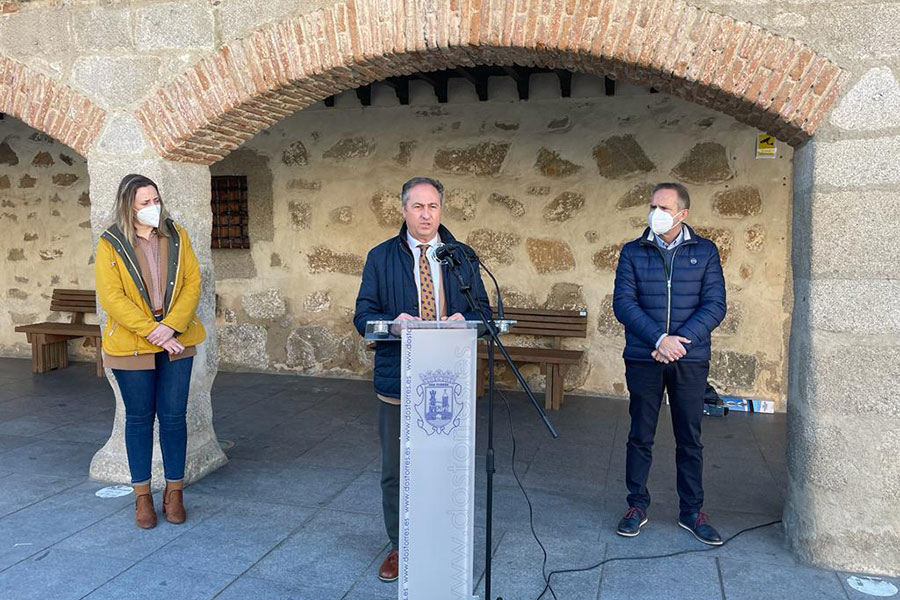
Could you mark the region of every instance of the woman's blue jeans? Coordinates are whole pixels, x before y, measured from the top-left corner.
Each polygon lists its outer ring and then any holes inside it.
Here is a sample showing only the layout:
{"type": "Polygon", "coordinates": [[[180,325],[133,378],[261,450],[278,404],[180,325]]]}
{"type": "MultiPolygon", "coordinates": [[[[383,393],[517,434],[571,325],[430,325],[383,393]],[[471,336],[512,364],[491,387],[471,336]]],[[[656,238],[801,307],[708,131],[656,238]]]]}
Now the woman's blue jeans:
{"type": "Polygon", "coordinates": [[[159,418],[159,437],[166,480],[171,481],[181,481],[184,476],[187,438],[186,411],[193,357],[170,361],[166,351],[155,353],[155,370],[113,370],[121,391],[126,413],[125,438],[127,455],[133,483],[144,483],[150,481],[152,456],[154,419],[159,418]]]}

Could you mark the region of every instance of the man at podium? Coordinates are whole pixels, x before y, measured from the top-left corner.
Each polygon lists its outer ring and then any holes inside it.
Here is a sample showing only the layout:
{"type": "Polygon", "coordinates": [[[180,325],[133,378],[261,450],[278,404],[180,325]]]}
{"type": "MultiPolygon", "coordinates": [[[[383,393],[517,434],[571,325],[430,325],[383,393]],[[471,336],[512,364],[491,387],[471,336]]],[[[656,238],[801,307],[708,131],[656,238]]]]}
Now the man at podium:
{"type": "MultiPolygon", "coordinates": [[[[440,224],[444,186],[434,178],[416,177],[404,183],[401,193],[402,212],[405,220],[398,234],[374,247],[368,254],[356,303],[354,323],[361,335],[365,334],[367,322],[375,320],[477,320],[491,317],[490,304],[479,274],[477,259],[466,258],[474,254],[469,247],[456,241],[447,228],[440,224]],[[449,245],[462,264],[458,269],[459,278],[435,257],[435,249],[440,243],[449,245]],[[473,310],[463,292],[462,285],[470,287],[477,307],[473,310]]],[[[399,572],[398,555],[399,524],[401,355],[399,343],[376,342],[374,365],[374,387],[380,403],[378,424],[382,455],[382,476],[381,481],[384,522],[392,550],[380,566],[378,577],[385,582],[396,581],[399,572]]]]}

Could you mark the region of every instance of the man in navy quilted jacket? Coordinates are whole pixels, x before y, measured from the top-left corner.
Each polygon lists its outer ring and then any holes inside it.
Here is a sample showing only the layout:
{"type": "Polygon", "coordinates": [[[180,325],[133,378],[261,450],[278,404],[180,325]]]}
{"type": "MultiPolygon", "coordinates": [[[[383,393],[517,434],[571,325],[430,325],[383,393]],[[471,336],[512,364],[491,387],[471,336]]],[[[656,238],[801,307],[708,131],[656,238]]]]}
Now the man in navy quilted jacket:
{"type": "Polygon", "coordinates": [[[617,533],[629,537],[637,536],[647,520],[650,498],[647,482],[652,460],[652,448],[664,389],[668,391],[676,448],[677,484],[680,512],[678,524],[692,533],[699,541],[711,545],[722,545],[722,539],[703,511],[701,419],[710,358],[710,335],[726,315],[726,293],[718,249],[712,241],[698,236],[685,222],[690,210],[690,198],[686,187],[676,183],[663,183],[656,186],[651,196],[648,226],[640,237],[623,246],[617,266],[613,304],[615,316],[625,326],[626,346],[623,354],[630,399],[631,424],[626,457],[627,511],[618,524],[617,533]]]}
{"type": "MultiPolygon", "coordinates": [[[[468,246],[458,244],[448,229],[441,225],[443,186],[438,180],[416,176],[405,183],[400,191],[404,222],[398,234],[381,243],[369,252],[363,271],[353,323],[361,335],[365,335],[366,323],[373,320],[477,320],[491,317],[491,308],[480,276],[477,262],[473,259],[459,269],[464,285],[470,287],[476,307],[470,306],[459,280],[435,256],[436,244],[457,244],[461,248],[454,251],[459,259],[474,254],[468,246]]],[[[401,360],[400,342],[376,342],[373,379],[375,391],[380,402],[378,423],[382,455],[381,479],[383,514],[386,530],[392,549],[379,568],[378,577],[386,583],[398,579],[399,495],[400,473],[401,360]]]]}

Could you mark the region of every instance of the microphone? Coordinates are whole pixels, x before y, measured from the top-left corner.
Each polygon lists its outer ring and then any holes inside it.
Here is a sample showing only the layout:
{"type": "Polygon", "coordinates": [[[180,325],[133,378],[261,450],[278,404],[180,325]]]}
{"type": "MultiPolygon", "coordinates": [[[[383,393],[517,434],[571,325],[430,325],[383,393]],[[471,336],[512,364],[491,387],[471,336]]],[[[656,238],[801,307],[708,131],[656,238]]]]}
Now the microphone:
{"type": "Polygon", "coordinates": [[[461,250],[466,258],[474,258],[474,252],[459,242],[450,242],[444,243],[438,242],[434,248],[434,255],[437,260],[443,263],[450,261],[451,262],[458,262],[457,258],[452,252],[457,249],[461,250]]]}

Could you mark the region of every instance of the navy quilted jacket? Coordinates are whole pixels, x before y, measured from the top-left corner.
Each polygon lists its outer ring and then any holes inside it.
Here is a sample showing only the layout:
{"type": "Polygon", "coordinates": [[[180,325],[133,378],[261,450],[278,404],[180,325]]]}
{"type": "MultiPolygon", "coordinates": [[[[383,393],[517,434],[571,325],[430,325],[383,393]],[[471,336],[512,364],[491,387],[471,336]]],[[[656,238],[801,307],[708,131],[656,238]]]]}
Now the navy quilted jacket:
{"type": "MultiPolygon", "coordinates": [[[[414,275],[413,255],[407,243],[407,228],[404,223],[398,235],[389,239],[372,249],[368,254],[356,303],[354,324],[361,335],[365,335],[366,323],[371,320],[393,320],[403,312],[415,316],[419,315],[418,293],[414,275]]],[[[401,392],[400,379],[401,355],[399,342],[387,342],[376,342],[373,379],[376,392],[387,397],[400,398],[401,392]]],[[[441,276],[447,316],[459,312],[468,320],[480,320],[478,313],[471,310],[468,302],[460,288],[460,284],[447,265],[443,265],[441,276]]],[[[491,308],[479,271],[477,262],[473,260],[471,270],[464,263],[461,268],[462,279],[472,287],[472,294],[482,313],[487,318],[491,318],[491,308]]],[[[457,241],[442,224],[439,228],[440,239],[445,243],[457,241]]]]}
{"type": "Polygon", "coordinates": [[[620,255],[616,272],[613,308],[616,317],[625,327],[626,344],[623,356],[626,360],[651,361],[656,342],[664,333],[682,336],[692,341],[684,346],[688,353],[680,360],[691,361],[708,361],[710,357],[710,333],[722,321],[726,313],[726,294],[722,269],[717,247],[710,240],[700,237],[689,227],[684,225],[684,242],[675,249],[671,273],[648,227],[639,239],[626,243],[620,255]]]}

